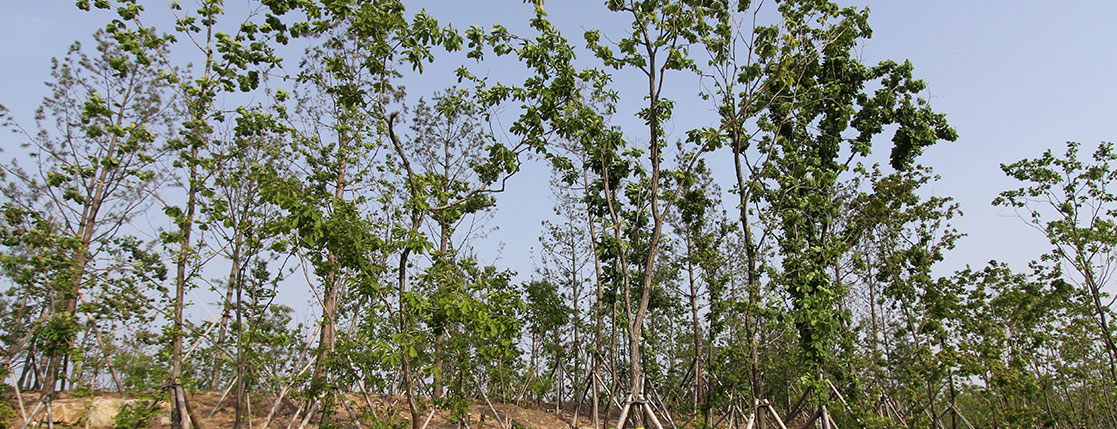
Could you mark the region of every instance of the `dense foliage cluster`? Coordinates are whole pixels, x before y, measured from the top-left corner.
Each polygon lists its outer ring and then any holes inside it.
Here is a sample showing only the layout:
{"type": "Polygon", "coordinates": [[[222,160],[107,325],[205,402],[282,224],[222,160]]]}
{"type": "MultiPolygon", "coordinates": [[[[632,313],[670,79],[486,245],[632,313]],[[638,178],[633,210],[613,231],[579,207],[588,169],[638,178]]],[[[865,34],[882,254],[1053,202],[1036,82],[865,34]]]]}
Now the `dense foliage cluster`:
{"type": "MultiPolygon", "coordinates": [[[[173,427],[198,427],[190,396],[199,391],[224,391],[236,402],[236,426],[247,426],[249,397],[299,403],[295,423],[420,428],[436,408],[465,423],[473,403],[487,403],[498,425],[509,427],[492,402],[547,403],[597,425],[621,426],[616,411],[637,404],[629,418],[692,427],[765,426],[780,419],[850,427],[1117,427],[1117,353],[1110,286],[1117,254],[1117,151],[1104,143],[1087,159],[1076,144],[1002,167],[1022,187],[1005,191],[993,204],[1016,208],[1052,245],[1024,273],[996,260],[948,274],[938,265],[963,233],[950,226],[959,209],[950,198],[925,196],[936,175],[919,161],[923,149],[958,135],[920,95],[925,88],[909,62],[863,63],[856,51],[869,34],[868,11],[823,1],[607,0],[618,28],[589,29],[573,38],[549,20],[542,0],[523,6],[532,12],[529,22],[457,28],[395,0],[254,0],[248,12],[227,10],[221,0],[156,5],[130,0],[84,0],[76,6],[106,20],[106,27],[58,58],[34,127],[3,118],[14,134],[0,176],[0,337],[3,381],[16,392],[40,391],[46,405],[19,411],[28,423],[41,419],[59,390],[143,392],[171,405],[173,427]],[[496,198],[522,169],[550,169],[555,215],[545,222],[533,274],[485,264],[475,249],[492,212],[517,208],[496,198]],[[443,88],[404,88],[429,69],[456,70],[456,84],[443,88]],[[318,319],[307,324],[292,319],[295,292],[308,293],[318,319]],[[674,117],[677,102],[709,112],[698,124],[674,117]],[[309,46],[296,62],[280,58],[297,40],[309,46]],[[173,26],[150,28],[148,16],[172,16],[173,26]],[[482,64],[507,71],[503,82],[487,76],[482,64]],[[732,171],[714,171],[713,158],[732,161],[732,171]],[[634,111],[636,126],[617,112],[634,111]]],[[[279,419],[274,406],[260,426],[279,419]]]]}

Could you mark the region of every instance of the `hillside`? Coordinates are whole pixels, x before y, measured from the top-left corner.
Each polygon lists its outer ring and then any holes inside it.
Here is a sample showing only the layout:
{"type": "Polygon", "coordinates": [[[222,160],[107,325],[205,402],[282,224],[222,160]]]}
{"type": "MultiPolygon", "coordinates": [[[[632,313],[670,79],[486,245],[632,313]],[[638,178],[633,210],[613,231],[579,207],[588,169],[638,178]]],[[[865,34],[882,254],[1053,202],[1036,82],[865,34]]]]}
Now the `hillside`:
{"type": "MultiPolygon", "coordinates": [[[[71,392],[62,392],[52,405],[53,424],[60,427],[89,428],[113,428],[118,415],[124,407],[150,407],[151,401],[140,396],[101,392],[92,395],[78,396],[71,392]]],[[[550,429],[569,429],[570,413],[565,411],[555,415],[553,406],[546,408],[536,408],[534,403],[525,403],[521,406],[499,403],[493,405],[502,418],[511,424],[507,427],[550,429]]],[[[235,416],[234,405],[231,396],[222,400],[222,392],[200,392],[192,395],[192,408],[200,419],[202,427],[211,428],[232,427],[235,416]]],[[[407,405],[392,398],[376,397],[377,415],[385,421],[396,420],[398,426],[406,426],[407,405]]],[[[267,428],[287,428],[296,414],[303,415],[294,401],[285,399],[267,428]]],[[[480,403],[472,407],[469,428],[499,428],[486,404],[480,403]]],[[[145,428],[170,428],[170,409],[164,398],[154,408],[145,428]]],[[[271,409],[271,399],[256,395],[252,404],[251,428],[260,428],[271,409]]],[[[24,424],[14,394],[7,394],[3,400],[15,410],[15,415],[6,419],[4,427],[17,428],[24,424]]],[[[435,429],[458,428],[458,423],[449,421],[447,412],[436,412],[431,418],[426,428],[435,429]]],[[[38,403],[39,395],[35,392],[23,392],[24,413],[31,414],[38,403]]],[[[367,427],[374,417],[367,415],[367,407],[353,410],[365,419],[362,427],[367,427]]],[[[351,405],[363,404],[364,399],[357,394],[351,398],[351,405]]],[[[348,416],[344,406],[337,406],[337,416],[348,416]]],[[[316,417],[305,427],[314,428],[319,427],[316,417]]],[[[41,411],[36,420],[45,424],[45,411],[41,411]]],[[[356,427],[350,418],[343,420],[343,426],[356,427]]],[[[590,421],[583,421],[583,425],[592,425],[590,421]]]]}

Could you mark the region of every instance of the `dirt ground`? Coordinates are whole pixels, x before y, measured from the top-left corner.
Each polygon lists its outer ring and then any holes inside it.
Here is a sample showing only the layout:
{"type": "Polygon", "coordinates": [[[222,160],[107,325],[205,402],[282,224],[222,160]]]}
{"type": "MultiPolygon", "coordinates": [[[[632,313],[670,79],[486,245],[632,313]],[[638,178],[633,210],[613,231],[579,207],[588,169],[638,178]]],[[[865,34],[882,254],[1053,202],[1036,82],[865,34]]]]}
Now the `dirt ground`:
{"type": "MultiPolygon", "coordinates": [[[[78,396],[71,392],[61,392],[53,402],[50,410],[54,426],[64,428],[113,428],[115,415],[126,405],[137,407],[148,406],[152,403],[141,397],[103,392],[78,396]]],[[[567,407],[556,415],[554,404],[523,403],[519,405],[497,403],[492,406],[510,428],[569,429],[573,408],[567,407]]],[[[191,396],[192,409],[204,428],[230,428],[235,418],[234,400],[231,394],[222,399],[222,392],[199,392],[191,396]]],[[[24,424],[26,416],[34,413],[37,405],[39,411],[30,427],[46,427],[46,407],[40,404],[40,395],[36,392],[23,392],[22,409],[14,394],[3,395],[3,400],[12,406],[15,414],[1,423],[4,427],[19,428],[24,424]]],[[[375,396],[370,398],[376,411],[375,416],[395,422],[395,427],[410,427],[406,402],[401,399],[375,396]]],[[[298,427],[304,414],[295,401],[286,399],[275,408],[275,414],[268,428],[298,427]],[[300,416],[298,421],[291,424],[296,415],[300,416]]],[[[355,414],[367,418],[369,412],[368,401],[359,394],[348,395],[348,408],[340,403],[335,407],[336,415],[343,420],[343,426],[354,427],[349,409],[355,414]]],[[[274,399],[263,395],[252,395],[250,428],[261,428],[272,407],[274,399]]],[[[495,421],[489,406],[483,400],[472,407],[469,427],[473,429],[502,427],[495,421]]],[[[424,421],[430,417],[426,427],[430,429],[447,429],[463,427],[449,421],[447,412],[439,411],[431,414],[429,409],[421,414],[424,421]]],[[[149,428],[170,428],[170,412],[166,399],[162,399],[154,408],[149,428]]],[[[577,427],[592,427],[592,422],[585,417],[589,410],[583,406],[577,427]]],[[[318,422],[313,420],[305,427],[316,428],[318,422]]]]}

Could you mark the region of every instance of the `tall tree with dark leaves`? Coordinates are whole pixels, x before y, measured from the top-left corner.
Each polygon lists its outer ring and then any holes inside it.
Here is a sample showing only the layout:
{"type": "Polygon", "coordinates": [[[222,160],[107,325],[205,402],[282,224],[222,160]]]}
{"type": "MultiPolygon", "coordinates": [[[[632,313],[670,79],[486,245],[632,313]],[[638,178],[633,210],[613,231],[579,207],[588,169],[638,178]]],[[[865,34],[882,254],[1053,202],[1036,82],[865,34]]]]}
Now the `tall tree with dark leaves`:
{"type": "Polygon", "coordinates": [[[843,329],[843,313],[837,305],[848,291],[827,272],[850,247],[847,232],[836,227],[841,206],[836,199],[838,185],[850,169],[853,161],[871,154],[873,137],[882,132],[885,125],[896,124],[890,163],[895,170],[907,169],[924,148],[941,140],[953,140],[956,136],[941,114],[934,113],[918,95],[925,85],[912,77],[912,64],[886,61],[874,67],[861,64],[853,54],[857,42],[868,36],[867,11],[840,7],[829,2],[780,5],[783,20],[779,29],[787,33],[766,45],[779,60],[765,70],[769,81],[764,90],[771,94],[758,124],[765,135],[759,145],[771,150],[773,156],[761,176],[775,185],[764,195],[779,221],[779,245],[782,256],[782,270],[777,279],[789,292],[794,305],[794,317],[807,376],[817,394],[826,393],[826,372],[831,370],[831,350],[843,329]],[[868,94],[870,84],[880,88],[868,94]]]}

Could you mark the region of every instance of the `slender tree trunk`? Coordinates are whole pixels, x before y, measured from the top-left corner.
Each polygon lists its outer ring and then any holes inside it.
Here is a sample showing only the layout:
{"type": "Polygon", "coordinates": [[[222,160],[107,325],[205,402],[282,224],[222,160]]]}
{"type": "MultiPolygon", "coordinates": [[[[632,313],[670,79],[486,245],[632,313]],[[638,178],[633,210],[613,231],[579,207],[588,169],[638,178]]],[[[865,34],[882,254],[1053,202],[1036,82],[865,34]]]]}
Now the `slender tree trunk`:
{"type": "MultiPolygon", "coordinates": [[[[949,391],[951,404],[950,405],[951,409],[953,410],[951,416],[951,429],[957,429],[957,416],[958,414],[956,398],[956,393],[953,370],[950,372],[949,379],[949,391]]],[[[1048,412],[1050,415],[1050,408],[1048,405],[1048,412]]],[[[1046,396],[1046,388],[1045,390],[1045,398],[1046,396]]]]}
{"type": "MultiPolygon", "coordinates": [[[[420,421],[421,417],[418,408],[415,397],[413,378],[409,353],[409,344],[401,344],[401,368],[406,398],[411,418],[411,425],[413,429],[421,429],[422,425],[420,421]]],[[[406,339],[409,335],[408,316],[409,309],[406,303],[407,283],[407,270],[408,260],[411,250],[408,248],[403,250],[400,256],[398,277],[399,285],[399,314],[400,332],[406,339]]],[[[420,223],[418,214],[413,214],[415,229],[420,223]]]]}
{"type": "MultiPolygon", "coordinates": [[[[733,143],[733,158],[739,198],[738,204],[739,214],[739,221],[742,229],[746,252],[746,277],[748,294],[749,310],[746,314],[745,328],[748,339],[748,353],[751,361],[750,378],[753,399],[765,399],[763,380],[760,369],[759,336],[757,330],[758,322],[755,312],[760,298],[758,259],[757,250],[751,223],[749,219],[748,212],[752,194],[751,181],[746,179],[741,163],[741,159],[744,143],[738,123],[730,124],[733,143]]],[[[756,421],[759,427],[765,427],[766,421],[766,408],[761,407],[757,409],[756,421]]]]}
{"type": "Polygon", "coordinates": [[[1093,271],[1089,268],[1088,261],[1084,261],[1082,266],[1086,267],[1083,271],[1085,275],[1085,279],[1090,293],[1091,300],[1101,328],[1101,332],[1108,358],[1108,369],[1110,374],[1110,378],[1115,386],[1117,386],[1117,344],[1115,344],[1107,315],[1110,310],[1102,301],[1102,296],[1097,281],[1094,277],[1093,271]]]}
{"type": "MultiPolygon", "coordinates": [[[[407,304],[408,277],[407,273],[410,254],[412,250],[412,246],[405,246],[401,252],[398,267],[398,278],[399,308],[398,312],[400,333],[405,339],[410,336],[409,329],[408,314],[410,310],[407,304]]],[[[414,382],[411,366],[409,344],[405,342],[400,347],[402,377],[413,429],[421,429],[422,425],[415,397],[414,382]]],[[[419,190],[415,180],[415,174],[403,146],[394,131],[394,123],[396,115],[387,115],[388,134],[395,150],[406,170],[411,199],[417,199],[419,195],[419,190]]],[[[426,216],[427,211],[412,210],[410,230],[413,233],[419,230],[426,216]]]]}
{"type": "Polygon", "coordinates": [[[172,368],[169,385],[171,389],[170,393],[173,403],[171,424],[174,429],[181,429],[191,427],[190,416],[186,408],[189,400],[181,384],[183,361],[183,343],[185,292],[188,281],[187,265],[190,259],[192,234],[197,198],[199,191],[199,180],[197,168],[197,162],[199,151],[199,142],[193,142],[189,162],[189,181],[186,208],[180,227],[181,238],[180,249],[176,259],[176,270],[173,331],[172,346],[172,368]]]}
{"type": "Polygon", "coordinates": [[[880,357],[879,335],[880,335],[879,328],[876,292],[876,280],[871,259],[867,265],[867,285],[869,289],[869,297],[871,324],[871,332],[870,332],[873,355],[874,381],[880,389],[880,380],[876,370],[876,360],[880,357]]]}
{"type": "Polygon", "coordinates": [[[234,240],[231,258],[231,265],[225,298],[223,302],[223,310],[219,324],[219,329],[216,343],[217,347],[212,358],[212,368],[209,387],[209,391],[218,391],[220,387],[221,360],[224,352],[221,348],[225,345],[227,334],[228,324],[232,318],[233,306],[241,264],[240,257],[242,241],[242,234],[239,228],[234,234],[234,240]]]}
{"type": "MultiPolygon", "coordinates": [[[[593,395],[593,415],[594,429],[598,429],[600,419],[599,412],[599,394],[601,387],[601,370],[603,355],[601,350],[604,327],[603,288],[602,278],[603,274],[601,261],[597,251],[597,242],[596,223],[590,203],[587,198],[586,205],[586,210],[589,235],[588,239],[594,263],[596,292],[595,309],[595,331],[593,351],[593,395]]],[[[583,189],[588,190],[590,185],[588,170],[583,167],[582,173],[583,189]]]]}
{"type": "Polygon", "coordinates": [[[649,100],[651,112],[649,124],[650,132],[650,156],[652,165],[649,195],[654,226],[649,241],[644,268],[640,300],[635,315],[631,316],[630,335],[630,369],[633,379],[631,383],[631,391],[633,395],[641,395],[643,390],[643,377],[641,365],[641,343],[644,322],[650,300],[656,258],[663,227],[663,211],[660,210],[659,199],[660,164],[661,159],[659,136],[658,92],[656,88],[656,59],[653,51],[649,51],[649,58],[649,100]]]}
{"type": "Polygon", "coordinates": [[[209,79],[214,65],[212,45],[213,41],[213,28],[211,23],[207,28],[204,72],[199,80],[200,84],[196,95],[186,96],[190,122],[194,124],[193,128],[186,126],[182,128],[191,134],[186,140],[190,145],[190,155],[187,160],[188,168],[188,189],[186,209],[180,224],[180,249],[176,262],[175,298],[174,305],[174,326],[172,344],[172,368],[169,381],[172,410],[171,424],[173,429],[182,429],[190,427],[198,427],[198,422],[194,417],[186,390],[182,387],[183,343],[185,293],[188,282],[187,268],[193,251],[191,242],[198,196],[202,189],[202,182],[198,170],[201,146],[208,141],[203,125],[212,103],[207,94],[211,88],[209,79]]]}
{"type": "Polygon", "coordinates": [[[235,413],[234,428],[239,429],[246,421],[246,412],[248,408],[248,401],[246,391],[247,363],[243,310],[243,299],[244,279],[243,270],[241,266],[241,248],[243,241],[243,236],[239,228],[235,236],[234,255],[234,265],[236,269],[232,275],[231,289],[235,291],[235,313],[237,330],[235,380],[235,413]]]}
{"type": "Polygon", "coordinates": [[[580,365],[581,358],[580,353],[581,339],[579,335],[580,316],[579,309],[580,289],[577,275],[579,268],[577,258],[577,236],[575,233],[573,225],[571,225],[570,244],[570,258],[571,306],[572,310],[571,327],[573,340],[571,354],[574,360],[573,371],[570,371],[571,399],[578,402],[572,404],[576,414],[578,408],[581,404],[582,398],[578,397],[577,379],[581,368],[580,365]]]}
{"type": "Polygon", "coordinates": [[[694,276],[695,267],[693,262],[692,247],[692,238],[688,230],[684,237],[686,241],[688,281],[690,293],[689,296],[691,308],[692,329],[694,353],[694,361],[693,368],[695,380],[694,387],[692,408],[696,410],[703,397],[702,354],[701,328],[700,324],[698,302],[698,294],[697,287],[694,276]]]}
{"type": "MultiPolygon", "coordinates": [[[[81,241],[79,247],[73,251],[73,260],[70,270],[71,278],[69,291],[63,295],[59,306],[55,308],[55,313],[64,317],[74,317],[77,305],[78,297],[89,262],[89,255],[100,210],[106,197],[107,187],[108,169],[99,165],[94,168],[97,179],[89,199],[89,205],[84,205],[78,232],[81,241]]],[[[52,395],[56,386],[56,380],[65,376],[57,370],[62,367],[62,355],[49,357],[48,365],[43,384],[43,394],[52,395]]],[[[119,140],[114,137],[110,142],[107,153],[114,154],[119,140]]],[[[117,125],[123,124],[123,109],[118,114],[116,120],[117,125]]]]}
{"type": "MultiPolygon", "coordinates": [[[[643,42],[647,56],[647,64],[644,70],[648,79],[648,107],[647,120],[649,132],[649,156],[651,163],[650,187],[648,195],[653,223],[653,229],[649,237],[646,258],[643,264],[643,278],[641,282],[641,293],[635,312],[632,307],[630,282],[625,282],[625,302],[629,331],[628,340],[629,344],[630,394],[635,398],[643,393],[643,383],[641,343],[644,323],[650,298],[656,258],[659,243],[662,233],[664,212],[659,209],[659,189],[661,156],[660,139],[659,85],[658,66],[656,57],[658,46],[649,39],[645,29],[643,42]]],[[[614,227],[619,235],[619,223],[614,217],[614,227]]],[[[625,272],[629,272],[622,258],[622,266],[625,272]]]]}
{"type": "Polygon", "coordinates": [[[562,353],[561,340],[561,331],[556,328],[555,333],[556,350],[555,357],[555,364],[552,373],[554,373],[556,380],[556,391],[555,395],[556,405],[556,414],[563,401],[564,393],[564,376],[563,363],[560,354],[562,353]]]}
{"type": "MultiPolygon", "coordinates": [[[[530,357],[531,379],[534,381],[538,379],[537,352],[537,334],[533,332],[531,335],[530,357]]],[[[539,392],[532,392],[537,407],[541,401],[539,392]]]]}
{"type": "MultiPolygon", "coordinates": [[[[436,370],[433,377],[432,398],[437,399],[443,397],[443,373],[445,366],[443,355],[446,337],[446,332],[440,332],[435,339],[435,353],[436,359],[434,363],[436,370]]],[[[450,227],[444,222],[439,222],[440,230],[440,242],[439,247],[440,257],[445,258],[449,249],[449,241],[450,227]]],[[[443,283],[440,279],[438,287],[440,291],[445,287],[443,283]]]]}
{"type": "MultiPolygon", "coordinates": [[[[337,266],[337,257],[333,249],[327,249],[327,260],[330,267],[324,279],[324,287],[322,299],[322,313],[320,321],[319,342],[311,380],[311,389],[316,392],[311,401],[317,401],[330,397],[321,395],[322,390],[328,389],[329,366],[331,357],[335,348],[337,332],[337,318],[339,299],[341,292],[342,284],[337,266]]],[[[347,180],[346,170],[348,163],[344,157],[348,147],[348,139],[343,136],[339,138],[339,146],[338,153],[343,154],[335,178],[333,198],[339,200],[343,198],[347,180]]],[[[332,407],[318,407],[324,422],[329,420],[333,413],[332,407]]]]}
{"type": "Polygon", "coordinates": [[[611,390],[619,395],[619,390],[623,379],[619,373],[620,360],[618,351],[619,347],[618,342],[618,319],[617,315],[618,311],[618,304],[615,300],[612,304],[611,330],[610,337],[610,356],[611,382],[612,386],[611,390]]]}

